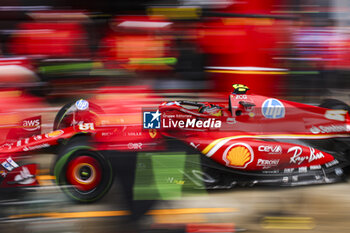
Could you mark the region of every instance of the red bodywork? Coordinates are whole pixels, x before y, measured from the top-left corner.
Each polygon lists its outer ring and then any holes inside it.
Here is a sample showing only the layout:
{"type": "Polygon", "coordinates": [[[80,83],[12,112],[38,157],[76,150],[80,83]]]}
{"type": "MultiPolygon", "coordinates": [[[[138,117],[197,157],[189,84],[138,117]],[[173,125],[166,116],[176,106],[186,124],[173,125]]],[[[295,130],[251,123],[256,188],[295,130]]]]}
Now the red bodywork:
{"type": "Polygon", "coordinates": [[[218,117],[207,114],[200,114],[197,109],[191,110],[185,108],[180,104],[163,104],[159,109],[162,113],[162,125],[168,127],[170,119],[174,122],[186,119],[185,114],[191,119],[203,122],[210,118],[214,121],[221,121],[221,127],[198,128],[163,128],[162,134],[170,137],[174,137],[185,142],[203,154],[221,164],[230,168],[252,171],[262,171],[267,170],[272,172],[277,170],[301,168],[316,168],[333,161],[334,157],[328,153],[302,144],[287,142],[292,140],[317,139],[326,139],[349,136],[348,128],[349,120],[347,112],[343,110],[333,110],[256,95],[235,95],[230,95],[231,105],[222,109],[222,116],[218,117]],[[248,103],[255,106],[247,106],[248,103]]]}

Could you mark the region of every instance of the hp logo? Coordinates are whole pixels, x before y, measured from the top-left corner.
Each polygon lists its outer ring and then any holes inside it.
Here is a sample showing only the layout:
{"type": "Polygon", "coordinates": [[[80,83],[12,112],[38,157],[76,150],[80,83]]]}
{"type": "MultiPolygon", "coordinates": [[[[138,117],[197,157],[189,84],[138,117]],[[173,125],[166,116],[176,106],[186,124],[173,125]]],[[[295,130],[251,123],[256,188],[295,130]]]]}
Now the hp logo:
{"type": "Polygon", "coordinates": [[[279,100],[275,99],[269,99],[265,100],[262,106],[262,113],[265,118],[276,119],[283,118],[285,115],[285,108],[283,104],[279,100]]]}
{"type": "Polygon", "coordinates": [[[88,109],[89,105],[89,102],[83,99],[79,99],[81,100],[76,101],[75,106],[76,104],[76,108],[79,110],[84,110],[88,109]]]}

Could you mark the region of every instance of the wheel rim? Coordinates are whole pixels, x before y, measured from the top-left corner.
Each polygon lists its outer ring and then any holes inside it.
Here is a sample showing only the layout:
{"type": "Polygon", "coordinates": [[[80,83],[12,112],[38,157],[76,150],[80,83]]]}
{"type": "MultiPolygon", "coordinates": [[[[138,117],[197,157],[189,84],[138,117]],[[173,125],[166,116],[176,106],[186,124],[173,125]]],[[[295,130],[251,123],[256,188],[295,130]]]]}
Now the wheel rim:
{"type": "Polygon", "coordinates": [[[102,172],[100,164],[95,158],[85,155],[87,156],[80,156],[73,159],[68,163],[67,169],[66,173],[67,181],[77,189],[81,191],[90,191],[96,188],[101,180],[101,176],[102,172]]]}

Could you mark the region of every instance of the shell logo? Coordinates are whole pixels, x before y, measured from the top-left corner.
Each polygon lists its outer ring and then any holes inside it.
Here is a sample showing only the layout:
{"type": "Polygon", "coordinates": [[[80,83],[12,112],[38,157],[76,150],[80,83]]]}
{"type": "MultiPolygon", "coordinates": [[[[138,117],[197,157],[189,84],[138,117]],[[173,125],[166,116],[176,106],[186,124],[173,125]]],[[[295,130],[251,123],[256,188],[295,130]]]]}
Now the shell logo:
{"type": "Polygon", "coordinates": [[[248,144],[242,143],[235,143],[227,148],[223,154],[223,160],[225,161],[226,165],[227,166],[237,168],[246,168],[248,164],[250,164],[254,159],[254,154],[252,149],[248,144]]]}

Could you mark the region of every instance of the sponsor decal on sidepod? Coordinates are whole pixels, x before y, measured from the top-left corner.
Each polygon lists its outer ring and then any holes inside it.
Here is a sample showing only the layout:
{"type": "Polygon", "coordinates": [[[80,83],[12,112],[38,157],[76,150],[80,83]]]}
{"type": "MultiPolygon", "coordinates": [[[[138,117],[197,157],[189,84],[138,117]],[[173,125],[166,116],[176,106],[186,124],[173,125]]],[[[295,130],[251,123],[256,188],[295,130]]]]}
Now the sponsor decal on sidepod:
{"type": "Polygon", "coordinates": [[[269,99],[268,99],[263,102],[261,110],[264,117],[266,118],[275,119],[284,118],[285,114],[285,108],[282,102],[276,99],[271,98],[269,99]]]}
{"type": "Polygon", "coordinates": [[[258,151],[263,152],[265,152],[269,154],[280,154],[282,153],[282,149],[281,146],[277,145],[276,146],[268,145],[262,145],[258,147],[258,151]]]}
{"type": "Polygon", "coordinates": [[[309,146],[310,154],[307,156],[299,156],[302,154],[303,150],[300,146],[296,146],[289,148],[287,153],[291,152],[295,152],[294,153],[292,157],[290,157],[290,163],[296,163],[299,165],[305,161],[309,162],[309,163],[315,160],[317,160],[323,158],[324,158],[324,156],[322,152],[315,153],[315,149],[310,147],[309,146]]]}
{"type": "Polygon", "coordinates": [[[23,166],[21,172],[20,170],[20,174],[16,175],[14,179],[14,180],[20,184],[30,184],[36,181],[34,178],[34,175],[32,175],[27,167],[23,166]]]}
{"type": "Polygon", "coordinates": [[[50,147],[51,146],[47,143],[43,143],[45,144],[41,144],[33,146],[25,146],[23,149],[23,151],[27,151],[41,149],[50,147]]]}
{"type": "Polygon", "coordinates": [[[155,129],[150,129],[149,132],[149,134],[151,138],[155,138],[157,135],[157,130],[155,129]]]}
{"type": "Polygon", "coordinates": [[[340,125],[336,125],[320,126],[314,126],[310,128],[310,130],[313,134],[326,133],[331,133],[344,132],[348,131],[348,127],[344,124],[340,125]]]}
{"type": "Polygon", "coordinates": [[[227,148],[223,154],[223,160],[225,161],[226,165],[227,166],[237,168],[246,168],[248,164],[250,164],[254,159],[254,154],[252,149],[248,144],[244,143],[235,143],[227,148]]]}
{"type": "Polygon", "coordinates": [[[11,171],[15,168],[19,167],[19,166],[16,162],[15,163],[11,157],[9,157],[6,159],[7,160],[2,163],[1,164],[6,170],[11,171]]]}
{"type": "Polygon", "coordinates": [[[262,166],[264,170],[265,169],[273,167],[271,166],[276,166],[278,165],[280,160],[278,159],[268,160],[262,159],[258,159],[257,166],[262,166]]]}
{"type": "Polygon", "coordinates": [[[57,137],[63,134],[65,132],[62,130],[58,130],[51,132],[47,134],[45,134],[45,136],[46,138],[57,137]]]}
{"type": "Polygon", "coordinates": [[[346,120],[346,116],[347,112],[346,110],[327,110],[325,114],[325,118],[333,120],[344,121],[346,120]]]}
{"type": "Polygon", "coordinates": [[[24,130],[29,131],[34,131],[40,129],[40,119],[30,119],[26,120],[23,120],[23,122],[22,127],[23,125],[24,130]]]}

